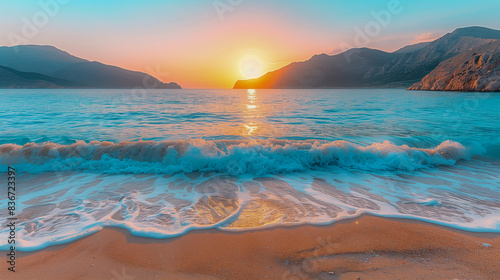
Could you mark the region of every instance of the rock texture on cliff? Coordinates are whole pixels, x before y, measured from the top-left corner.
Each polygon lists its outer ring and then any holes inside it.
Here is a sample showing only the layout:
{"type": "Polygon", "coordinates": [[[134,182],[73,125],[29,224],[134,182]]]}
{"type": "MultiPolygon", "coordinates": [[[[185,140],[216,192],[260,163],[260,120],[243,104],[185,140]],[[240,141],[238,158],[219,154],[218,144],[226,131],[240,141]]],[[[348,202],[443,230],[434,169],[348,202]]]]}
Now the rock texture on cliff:
{"type": "Polygon", "coordinates": [[[500,39],[485,45],[474,48],[467,52],[453,57],[439,64],[431,73],[426,76],[419,82],[410,87],[409,90],[455,91],[500,91],[500,39]]]}

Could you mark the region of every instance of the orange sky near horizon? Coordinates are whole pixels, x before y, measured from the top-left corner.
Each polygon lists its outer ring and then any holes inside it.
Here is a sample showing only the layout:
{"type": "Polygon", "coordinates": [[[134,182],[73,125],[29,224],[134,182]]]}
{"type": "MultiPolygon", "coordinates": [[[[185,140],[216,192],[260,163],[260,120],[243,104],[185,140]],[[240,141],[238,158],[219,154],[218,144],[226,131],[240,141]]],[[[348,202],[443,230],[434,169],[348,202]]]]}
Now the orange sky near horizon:
{"type": "Polygon", "coordinates": [[[329,38],[325,38],[313,30],[300,30],[305,28],[298,25],[291,29],[289,23],[274,15],[261,14],[258,20],[253,20],[244,16],[220,21],[218,18],[206,21],[195,28],[183,29],[183,33],[168,29],[153,35],[149,34],[143,34],[136,40],[132,41],[124,34],[118,34],[113,39],[114,45],[127,46],[127,48],[111,49],[106,45],[96,45],[92,42],[78,42],[79,46],[75,46],[70,42],[63,42],[61,49],[75,49],[79,51],[70,53],[80,57],[151,74],[165,82],[175,81],[185,88],[232,88],[236,80],[249,78],[242,72],[241,65],[247,59],[257,60],[262,66],[261,72],[259,76],[282,67],[294,61],[308,60],[313,54],[332,51],[329,47],[334,41],[334,34],[329,38]],[[153,72],[147,71],[154,68],[153,72]],[[304,36],[306,31],[308,35],[304,36]]]}

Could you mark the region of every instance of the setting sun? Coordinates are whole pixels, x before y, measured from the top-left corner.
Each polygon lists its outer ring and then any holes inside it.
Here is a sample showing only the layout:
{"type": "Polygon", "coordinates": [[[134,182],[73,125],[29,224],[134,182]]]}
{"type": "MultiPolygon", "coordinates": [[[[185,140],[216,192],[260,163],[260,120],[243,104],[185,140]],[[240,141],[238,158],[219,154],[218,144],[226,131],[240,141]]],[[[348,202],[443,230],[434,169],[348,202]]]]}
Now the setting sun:
{"type": "Polygon", "coordinates": [[[253,57],[246,57],[248,58],[243,59],[240,65],[240,70],[242,75],[247,79],[251,79],[260,77],[263,73],[263,68],[262,64],[257,58],[253,57]]]}

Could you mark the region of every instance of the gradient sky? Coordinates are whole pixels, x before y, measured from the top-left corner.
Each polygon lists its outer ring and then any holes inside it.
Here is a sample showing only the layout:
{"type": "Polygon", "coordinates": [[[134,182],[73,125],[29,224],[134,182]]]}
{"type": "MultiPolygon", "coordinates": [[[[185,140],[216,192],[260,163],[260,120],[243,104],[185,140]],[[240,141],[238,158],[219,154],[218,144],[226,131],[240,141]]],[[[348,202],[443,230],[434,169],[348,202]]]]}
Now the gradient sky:
{"type": "MultiPolygon", "coordinates": [[[[369,22],[374,20],[372,13],[387,9],[388,3],[395,0],[361,0],[357,1],[317,0],[245,0],[220,16],[213,5],[217,3],[230,3],[238,0],[185,0],[181,1],[165,0],[84,0],[60,0],[59,11],[48,18],[47,24],[40,27],[36,35],[24,42],[30,44],[53,45],[76,56],[146,73],[154,68],[156,72],[149,72],[165,82],[175,81],[185,88],[231,88],[236,80],[246,78],[244,67],[263,73],[280,68],[291,62],[306,60],[316,53],[338,53],[346,44],[354,46],[355,28],[364,29],[369,22]]],[[[392,51],[411,43],[431,40],[460,27],[477,25],[500,29],[498,14],[500,10],[500,0],[461,1],[457,0],[399,0],[402,10],[399,14],[393,14],[389,24],[381,29],[380,33],[362,46],[392,51]]],[[[39,2],[52,2],[57,0],[36,0],[8,1],[0,0],[0,45],[13,46],[7,35],[13,33],[22,35],[23,17],[30,20],[43,10],[39,2]]]]}

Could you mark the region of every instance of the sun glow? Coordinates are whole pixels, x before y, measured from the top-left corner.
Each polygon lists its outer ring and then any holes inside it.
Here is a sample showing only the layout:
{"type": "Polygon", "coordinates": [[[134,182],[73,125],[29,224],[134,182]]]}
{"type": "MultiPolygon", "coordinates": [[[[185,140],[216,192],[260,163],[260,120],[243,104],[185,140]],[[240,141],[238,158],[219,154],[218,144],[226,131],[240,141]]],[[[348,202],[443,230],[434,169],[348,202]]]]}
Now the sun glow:
{"type": "Polygon", "coordinates": [[[245,79],[252,79],[260,77],[263,73],[263,68],[262,64],[258,58],[254,57],[247,57],[242,60],[240,64],[240,69],[241,73],[245,79]]]}

